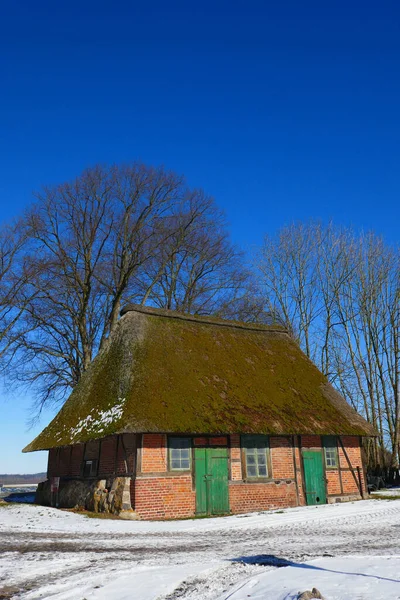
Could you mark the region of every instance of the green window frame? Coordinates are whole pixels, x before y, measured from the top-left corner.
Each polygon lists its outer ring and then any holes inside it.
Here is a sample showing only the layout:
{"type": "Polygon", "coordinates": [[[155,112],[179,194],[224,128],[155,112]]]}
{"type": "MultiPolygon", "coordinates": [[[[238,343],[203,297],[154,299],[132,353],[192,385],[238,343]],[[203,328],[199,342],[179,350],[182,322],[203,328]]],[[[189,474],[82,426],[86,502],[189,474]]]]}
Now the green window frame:
{"type": "Polygon", "coordinates": [[[169,461],[169,470],[174,471],[187,471],[191,470],[192,458],[192,445],[191,438],[185,437],[171,437],[168,439],[169,461]]]}
{"type": "Polygon", "coordinates": [[[269,440],[268,436],[262,435],[241,435],[241,444],[243,451],[243,459],[246,479],[255,480],[271,478],[270,452],[269,449],[269,440]]]}
{"type": "Polygon", "coordinates": [[[323,443],[325,458],[325,465],[327,469],[338,469],[338,457],[337,440],[337,436],[323,436],[323,443]]]}

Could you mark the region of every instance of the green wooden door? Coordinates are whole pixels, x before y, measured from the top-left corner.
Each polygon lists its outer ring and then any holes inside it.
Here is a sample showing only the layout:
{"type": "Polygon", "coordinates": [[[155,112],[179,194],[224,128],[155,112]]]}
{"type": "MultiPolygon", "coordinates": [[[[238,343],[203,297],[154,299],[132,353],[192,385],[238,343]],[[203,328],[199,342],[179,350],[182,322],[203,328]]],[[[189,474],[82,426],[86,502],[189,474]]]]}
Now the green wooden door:
{"type": "Polygon", "coordinates": [[[195,448],[194,453],[195,482],[196,496],[196,514],[208,514],[207,491],[207,487],[206,452],[207,448],[195,448]]]}
{"type": "Polygon", "coordinates": [[[195,448],[195,476],[196,498],[196,514],[213,515],[225,514],[229,512],[228,471],[228,449],[223,447],[208,447],[204,448],[195,448]]]}
{"type": "Polygon", "coordinates": [[[303,458],[305,481],[305,489],[307,506],[308,505],[326,504],[326,500],[325,479],[322,452],[316,451],[302,451],[303,458]]]}

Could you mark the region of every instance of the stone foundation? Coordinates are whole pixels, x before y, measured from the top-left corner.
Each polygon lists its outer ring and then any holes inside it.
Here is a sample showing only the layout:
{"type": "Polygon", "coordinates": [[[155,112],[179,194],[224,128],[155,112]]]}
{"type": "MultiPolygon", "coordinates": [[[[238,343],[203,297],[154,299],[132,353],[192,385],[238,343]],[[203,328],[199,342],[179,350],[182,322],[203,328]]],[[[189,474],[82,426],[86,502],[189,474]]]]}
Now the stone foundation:
{"type": "MultiPolygon", "coordinates": [[[[330,504],[348,502],[352,502],[361,500],[363,498],[358,494],[351,494],[353,495],[337,496],[332,496],[327,498],[327,503],[330,504]]],[[[368,497],[366,494],[365,499],[368,499],[369,495],[368,497]]]]}
{"type": "Polygon", "coordinates": [[[113,479],[85,479],[87,480],[79,479],[61,478],[58,493],[51,493],[51,481],[47,480],[39,484],[36,492],[35,503],[48,506],[56,506],[62,508],[73,508],[77,507],[99,513],[104,512],[118,515],[122,513],[133,513],[131,502],[130,489],[131,477],[117,477],[113,479]]]}

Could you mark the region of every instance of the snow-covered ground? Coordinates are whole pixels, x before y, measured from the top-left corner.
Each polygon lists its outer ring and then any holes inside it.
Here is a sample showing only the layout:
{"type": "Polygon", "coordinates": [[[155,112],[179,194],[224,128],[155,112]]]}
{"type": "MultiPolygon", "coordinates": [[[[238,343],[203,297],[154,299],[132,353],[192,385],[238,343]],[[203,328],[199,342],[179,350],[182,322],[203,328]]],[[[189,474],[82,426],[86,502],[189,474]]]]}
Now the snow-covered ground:
{"type": "Polygon", "coordinates": [[[221,518],[166,522],[139,522],[92,519],[69,512],[30,505],[0,506],[0,596],[34,600],[49,598],[56,600],[156,600],[229,600],[291,600],[297,597],[297,592],[317,587],[328,600],[400,598],[400,500],[372,500],[352,503],[300,508],[221,518]]]}
{"type": "Polygon", "coordinates": [[[305,563],[294,563],[290,566],[249,578],[237,585],[229,595],[224,594],[220,599],[241,600],[264,600],[268,599],[281,600],[296,600],[299,592],[316,588],[320,591],[327,600],[392,600],[400,598],[400,558],[396,557],[347,556],[339,558],[324,558],[305,563]]]}
{"type": "Polygon", "coordinates": [[[387,497],[395,497],[400,498],[400,488],[398,487],[391,487],[393,488],[383,489],[371,492],[372,497],[380,496],[387,497]]]}

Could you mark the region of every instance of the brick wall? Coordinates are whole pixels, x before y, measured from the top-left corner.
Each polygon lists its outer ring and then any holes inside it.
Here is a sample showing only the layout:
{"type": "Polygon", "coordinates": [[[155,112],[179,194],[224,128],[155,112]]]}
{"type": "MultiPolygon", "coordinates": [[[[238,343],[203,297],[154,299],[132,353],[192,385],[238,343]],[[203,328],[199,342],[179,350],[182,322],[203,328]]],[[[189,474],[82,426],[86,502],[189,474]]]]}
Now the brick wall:
{"type": "MultiPolygon", "coordinates": [[[[357,467],[361,468],[361,477],[363,489],[365,490],[365,485],[360,443],[358,436],[340,436],[350,462],[350,465],[346,458],[345,454],[340,443],[338,441],[338,456],[340,468],[340,474],[338,469],[326,469],[327,489],[328,496],[342,496],[359,494],[357,467]],[[356,481],[352,472],[350,466],[354,469],[354,473],[357,479],[356,481]]],[[[322,450],[322,438],[319,436],[301,436],[302,448],[322,450]]]]}
{"type": "Polygon", "coordinates": [[[194,446],[208,446],[208,437],[194,437],[193,442],[194,446]]]}
{"type": "Polygon", "coordinates": [[[99,441],[90,441],[92,442],[87,442],[85,445],[85,457],[84,455],[85,460],[97,460],[99,456],[99,441]]]}
{"type": "Polygon", "coordinates": [[[167,471],[167,436],[162,434],[144,434],[142,437],[141,462],[141,473],[163,473],[167,471]]]}
{"type": "Polygon", "coordinates": [[[297,506],[297,499],[295,483],[289,483],[282,482],[278,484],[272,482],[270,483],[232,483],[229,487],[230,508],[232,513],[241,513],[278,508],[297,506]]]}
{"type": "Polygon", "coordinates": [[[48,463],[47,474],[48,478],[55,476],[57,476],[58,458],[58,450],[57,448],[53,448],[49,450],[48,457],[48,463]]]}
{"type": "Polygon", "coordinates": [[[70,467],[71,447],[64,447],[59,449],[58,463],[57,470],[58,471],[57,475],[62,476],[69,476],[70,467]]]}
{"type": "MultiPolygon", "coordinates": [[[[229,443],[230,451],[229,493],[231,513],[239,513],[305,504],[303,484],[301,455],[296,435],[293,460],[292,437],[274,436],[270,437],[270,453],[273,481],[257,483],[243,481],[242,464],[242,454],[239,435],[231,435],[229,439],[219,436],[211,440],[213,444],[229,443]],[[297,481],[298,497],[296,492],[295,477],[297,481]]],[[[195,494],[193,473],[169,473],[167,461],[167,436],[163,434],[144,434],[142,438],[140,470],[131,485],[132,504],[141,519],[158,519],[192,517],[195,513],[195,494]]],[[[127,464],[129,473],[135,471],[136,441],[134,433],[122,436],[112,436],[102,439],[98,477],[105,477],[115,474],[125,474],[127,464]]],[[[48,467],[49,476],[79,477],[82,473],[83,459],[98,459],[99,441],[90,443],[49,450],[48,467]]],[[[327,496],[358,495],[358,487],[343,451],[339,443],[338,452],[341,480],[338,469],[327,469],[327,496]]],[[[353,468],[362,467],[361,452],[358,436],[344,436],[342,440],[353,468]]],[[[301,436],[302,448],[321,450],[321,436],[301,436]]],[[[193,439],[196,445],[208,445],[211,438],[203,436],[193,439]]],[[[362,480],[364,484],[364,475],[362,471],[362,480]]]]}
{"type": "Polygon", "coordinates": [[[72,446],[72,450],[70,456],[70,462],[69,475],[73,477],[80,477],[83,471],[84,444],[80,444],[72,446]]]}
{"type": "Polygon", "coordinates": [[[154,477],[143,477],[136,479],[135,492],[135,510],[140,518],[152,520],[180,518],[195,516],[195,493],[192,487],[192,479],[191,475],[176,475],[178,476],[154,477]]]}
{"type": "Polygon", "coordinates": [[[134,434],[125,434],[117,436],[117,446],[115,468],[116,475],[123,475],[133,473],[135,469],[136,447],[134,434]]]}
{"type": "Polygon", "coordinates": [[[112,475],[126,475],[126,467],[127,465],[129,474],[133,473],[135,469],[136,455],[136,442],[134,434],[125,434],[117,436],[110,436],[101,440],[101,448],[99,441],[91,442],[60,448],[54,448],[49,450],[48,465],[48,476],[63,476],[78,477],[83,475],[83,464],[85,460],[95,460],[99,459],[99,449],[100,451],[100,457],[98,471],[98,477],[106,477],[112,475]]]}
{"type": "Polygon", "coordinates": [[[343,485],[344,494],[359,493],[359,489],[357,484],[351,471],[342,471],[341,474],[343,485]]]}
{"type": "MultiPolygon", "coordinates": [[[[361,448],[359,438],[355,436],[342,436],[341,439],[346,451],[347,455],[356,475],[357,475],[357,467],[360,467],[361,473],[361,478],[363,490],[366,491],[364,473],[361,452],[361,448]]],[[[350,472],[351,482],[347,474],[344,481],[343,476],[343,470],[342,472],[342,478],[344,490],[344,493],[348,493],[357,492],[358,488],[351,473],[350,472]]],[[[339,458],[341,469],[349,468],[349,466],[340,443],[339,444],[339,458]]]]}
{"type": "Polygon", "coordinates": [[[100,458],[98,468],[98,474],[99,478],[105,477],[108,475],[114,474],[115,470],[115,462],[117,446],[117,436],[111,436],[101,440],[101,445],[100,458]]]}
{"type": "Polygon", "coordinates": [[[328,469],[326,470],[327,488],[327,495],[339,495],[342,493],[341,490],[340,478],[338,470],[328,469]]]}
{"type": "Polygon", "coordinates": [[[231,481],[229,487],[230,508],[232,513],[240,513],[298,505],[295,482],[285,482],[290,479],[294,479],[295,475],[291,438],[285,437],[270,437],[270,453],[272,472],[272,476],[275,480],[282,479],[286,480],[277,483],[273,482],[251,483],[242,482],[242,470],[240,440],[240,435],[231,435],[231,481]]]}
{"type": "Polygon", "coordinates": [[[309,449],[321,449],[322,445],[321,436],[311,435],[307,435],[305,436],[301,436],[301,444],[302,448],[309,449]]]}
{"type": "Polygon", "coordinates": [[[273,479],[290,479],[295,477],[294,471],[293,454],[291,438],[283,437],[270,437],[270,449],[272,472],[273,479]]]}
{"type": "Polygon", "coordinates": [[[240,435],[230,435],[230,443],[231,447],[230,451],[231,481],[238,481],[242,480],[242,469],[241,454],[240,439],[240,435]]]}

